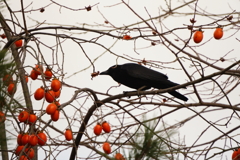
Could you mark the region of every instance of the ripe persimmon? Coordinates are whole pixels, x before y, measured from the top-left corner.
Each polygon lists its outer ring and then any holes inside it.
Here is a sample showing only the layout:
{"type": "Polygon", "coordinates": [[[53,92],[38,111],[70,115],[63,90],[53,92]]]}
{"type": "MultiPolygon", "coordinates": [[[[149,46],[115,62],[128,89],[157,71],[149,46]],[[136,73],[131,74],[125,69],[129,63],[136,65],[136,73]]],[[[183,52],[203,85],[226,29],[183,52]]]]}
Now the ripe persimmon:
{"type": "Polygon", "coordinates": [[[31,134],[33,135],[30,135],[29,142],[30,145],[32,146],[36,146],[38,143],[38,138],[35,134],[31,134]]]}
{"type": "Polygon", "coordinates": [[[52,103],[55,99],[55,95],[53,90],[49,90],[45,91],[45,98],[48,103],[52,103]]]}
{"type": "Polygon", "coordinates": [[[240,148],[239,148],[235,150],[234,150],[232,154],[232,160],[240,160],[240,148]]]}
{"type": "Polygon", "coordinates": [[[26,74],[25,77],[26,83],[28,83],[28,76],[26,74]]]}
{"type": "Polygon", "coordinates": [[[32,80],[36,80],[38,77],[38,75],[34,69],[33,69],[30,74],[30,76],[32,80]]]}
{"type": "Polygon", "coordinates": [[[37,75],[41,75],[41,74],[43,71],[43,67],[42,66],[37,64],[37,66],[36,64],[34,69],[37,75]]]}
{"type": "Polygon", "coordinates": [[[98,136],[99,135],[100,135],[102,131],[102,127],[98,122],[97,124],[94,128],[94,134],[98,136]]]}
{"type": "Polygon", "coordinates": [[[29,157],[31,159],[34,157],[35,153],[33,149],[34,148],[27,148],[26,147],[25,152],[28,158],[29,157]]]}
{"type": "Polygon", "coordinates": [[[108,124],[105,120],[102,124],[102,127],[105,132],[108,133],[111,131],[111,126],[110,128],[109,122],[108,124]]]}
{"type": "Polygon", "coordinates": [[[40,100],[44,97],[45,91],[43,87],[41,87],[37,89],[34,94],[34,98],[37,100],[40,100]]]}
{"type": "Polygon", "coordinates": [[[7,90],[10,95],[12,95],[16,92],[16,88],[14,83],[10,83],[8,86],[8,89],[7,90]]]}
{"type": "Polygon", "coordinates": [[[72,131],[70,129],[66,129],[65,134],[65,138],[68,142],[69,141],[73,139],[72,131]]]}
{"type": "Polygon", "coordinates": [[[213,35],[215,39],[219,40],[220,39],[223,37],[223,29],[219,27],[217,28],[216,28],[213,35]]]}
{"type": "Polygon", "coordinates": [[[108,142],[104,142],[102,147],[104,151],[106,154],[110,154],[111,152],[111,147],[109,143],[108,142]]]}
{"type": "Polygon", "coordinates": [[[54,114],[54,113],[57,109],[57,105],[55,103],[51,103],[47,106],[46,111],[46,113],[50,115],[54,114]]]}
{"type": "Polygon", "coordinates": [[[20,145],[16,148],[15,153],[16,155],[20,155],[20,154],[24,147],[24,145],[20,145]]]}
{"type": "Polygon", "coordinates": [[[6,119],[6,118],[5,114],[1,111],[0,112],[0,123],[3,123],[6,119]]]}
{"type": "Polygon", "coordinates": [[[52,114],[51,115],[51,119],[54,121],[58,121],[59,117],[60,117],[60,113],[58,109],[52,114]]]}
{"type": "Polygon", "coordinates": [[[21,160],[28,160],[27,156],[23,155],[18,159],[21,160]]]}
{"type": "Polygon", "coordinates": [[[23,41],[21,38],[20,40],[18,40],[14,42],[17,48],[18,47],[22,47],[23,41]]]}
{"type": "Polygon", "coordinates": [[[18,120],[21,122],[26,122],[29,118],[29,112],[24,110],[22,111],[21,111],[18,117],[18,120]]]}
{"type": "Polygon", "coordinates": [[[17,141],[18,145],[22,145],[21,139],[22,139],[23,134],[21,132],[17,137],[17,141]]]}
{"type": "Polygon", "coordinates": [[[121,153],[116,153],[115,158],[117,160],[125,160],[125,159],[121,153]]]}
{"type": "Polygon", "coordinates": [[[49,79],[47,80],[51,79],[53,74],[52,73],[51,69],[47,68],[46,69],[44,73],[45,77],[45,79],[49,79]]]}
{"type": "Polygon", "coordinates": [[[199,30],[197,31],[195,31],[193,38],[194,42],[196,43],[200,43],[203,39],[203,31],[199,30]]]}
{"type": "Polygon", "coordinates": [[[40,132],[37,134],[38,140],[38,144],[42,146],[46,144],[47,140],[47,137],[45,133],[44,132],[40,132]]]}
{"type": "Polygon", "coordinates": [[[61,93],[61,90],[56,91],[58,92],[54,92],[55,98],[59,98],[61,93]]]}
{"type": "Polygon", "coordinates": [[[24,133],[21,139],[21,144],[23,145],[27,145],[25,144],[29,143],[29,135],[26,133],[25,135],[24,133]]]}
{"type": "Polygon", "coordinates": [[[31,114],[29,115],[28,124],[34,124],[37,120],[37,116],[35,114],[31,114]]]}
{"type": "Polygon", "coordinates": [[[123,38],[125,40],[130,40],[132,37],[128,35],[124,35],[123,38]]]}
{"type": "Polygon", "coordinates": [[[51,83],[51,89],[55,92],[59,91],[61,87],[61,82],[57,79],[53,79],[51,83]]]}

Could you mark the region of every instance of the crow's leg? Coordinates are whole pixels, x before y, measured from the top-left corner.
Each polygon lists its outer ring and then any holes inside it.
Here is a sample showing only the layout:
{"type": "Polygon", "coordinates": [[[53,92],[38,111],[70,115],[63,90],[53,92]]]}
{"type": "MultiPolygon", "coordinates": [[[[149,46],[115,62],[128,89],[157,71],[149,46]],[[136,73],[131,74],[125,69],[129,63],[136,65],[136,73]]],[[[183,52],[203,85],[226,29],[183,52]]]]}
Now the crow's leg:
{"type": "MultiPolygon", "coordinates": [[[[126,95],[128,93],[132,93],[137,92],[137,96],[140,97],[140,93],[139,92],[147,89],[151,89],[146,86],[143,86],[138,89],[136,90],[138,91],[125,91],[122,93],[126,95]]],[[[131,98],[131,96],[128,96],[128,98],[131,98]]]]}
{"type": "Polygon", "coordinates": [[[138,97],[140,97],[140,93],[139,92],[150,88],[146,87],[148,86],[144,86],[140,87],[138,90],[137,88],[138,97]]]}

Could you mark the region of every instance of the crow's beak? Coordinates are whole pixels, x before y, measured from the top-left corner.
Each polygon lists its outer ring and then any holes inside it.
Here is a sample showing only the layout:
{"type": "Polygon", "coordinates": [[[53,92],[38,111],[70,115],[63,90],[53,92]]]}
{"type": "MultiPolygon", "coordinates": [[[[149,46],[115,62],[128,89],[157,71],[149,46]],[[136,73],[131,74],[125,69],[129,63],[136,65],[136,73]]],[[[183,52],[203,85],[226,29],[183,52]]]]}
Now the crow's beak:
{"type": "Polygon", "coordinates": [[[108,71],[104,71],[99,74],[101,75],[109,75],[108,71]]]}

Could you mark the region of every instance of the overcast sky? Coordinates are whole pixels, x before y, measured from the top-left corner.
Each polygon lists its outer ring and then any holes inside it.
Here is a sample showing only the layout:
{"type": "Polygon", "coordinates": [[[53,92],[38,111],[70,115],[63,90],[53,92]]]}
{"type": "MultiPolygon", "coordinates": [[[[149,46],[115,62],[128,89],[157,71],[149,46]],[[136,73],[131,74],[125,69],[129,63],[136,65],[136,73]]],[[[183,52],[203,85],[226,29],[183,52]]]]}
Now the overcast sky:
{"type": "MultiPolygon", "coordinates": [[[[117,4],[121,1],[113,0],[105,0],[100,2],[95,0],[87,1],[75,1],[73,0],[67,1],[60,0],[56,1],[64,7],[59,7],[47,0],[37,1],[24,0],[24,5],[27,11],[33,10],[26,14],[28,29],[35,28],[37,23],[44,23],[40,26],[54,26],[58,25],[70,27],[74,26],[90,28],[98,30],[105,29],[109,29],[110,24],[104,24],[105,18],[117,28],[142,21],[122,4],[117,4]],[[84,8],[90,5],[96,5],[88,13],[84,8]],[[47,6],[43,13],[34,10],[47,6]],[[67,9],[63,6],[75,9],[76,11],[67,9]]],[[[60,66],[65,68],[61,72],[66,76],[62,77],[65,83],[81,88],[87,87],[99,92],[106,92],[110,86],[115,86],[118,84],[109,77],[105,76],[99,76],[92,79],[90,75],[93,71],[89,61],[83,53],[79,46],[69,39],[62,43],[63,48],[60,48],[52,50],[47,47],[41,46],[41,51],[46,61],[51,64],[53,54],[60,66]],[[65,53],[63,58],[62,50],[65,53]]],[[[108,48],[114,45],[111,50],[121,56],[125,56],[128,58],[142,59],[165,62],[164,67],[157,70],[163,73],[167,74],[170,80],[181,84],[185,83],[189,80],[177,63],[166,64],[174,60],[174,56],[164,46],[160,44],[153,46],[148,41],[141,39],[129,41],[118,40],[114,38],[106,36],[101,38],[97,41],[108,48]]],[[[195,46],[196,51],[210,59],[218,59],[227,54],[231,62],[239,60],[240,46],[236,38],[240,38],[239,30],[233,29],[229,27],[224,28],[224,35],[223,39],[218,41],[212,38],[213,31],[216,25],[212,25],[212,29],[204,29],[204,41],[198,45],[191,41],[188,45],[195,46]]],[[[198,0],[198,6],[207,17],[196,15],[196,25],[207,24],[213,22],[207,14],[222,14],[229,13],[234,11],[239,12],[240,0],[234,0],[230,1],[226,0],[198,0]]],[[[116,64],[116,57],[99,46],[87,43],[83,45],[85,51],[91,60],[103,55],[95,61],[95,71],[103,71],[116,64]]],[[[129,2],[130,6],[143,18],[148,19],[150,14],[153,17],[163,14],[162,8],[166,8],[166,2],[153,0],[143,1],[134,0],[129,2]]],[[[200,118],[196,118],[180,128],[179,135],[186,145],[191,145],[209,124],[208,124],[200,118]]],[[[173,17],[162,20],[162,25],[155,20],[154,21],[163,32],[176,28],[184,27],[190,24],[189,20],[192,16],[173,17]]],[[[165,117],[163,120],[169,124],[174,124],[191,115],[191,111],[185,109],[165,117]]],[[[214,122],[222,118],[229,116],[233,112],[224,110],[217,113],[219,114],[204,114],[205,118],[212,122],[214,122]]],[[[63,103],[69,100],[74,93],[75,89],[64,86],[62,92],[60,102],[63,103]]],[[[204,135],[198,143],[211,140],[220,134],[217,130],[211,128],[204,135]]],[[[39,40],[52,47],[56,44],[56,38],[54,37],[36,35],[39,40]]],[[[77,37],[84,39],[91,39],[97,36],[97,34],[74,31],[70,31],[77,37]]],[[[34,93],[35,90],[42,85],[42,81],[29,81],[30,93],[34,93]]],[[[233,119],[226,129],[226,126],[220,127],[224,133],[225,132],[239,124],[239,119],[233,119]]],[[[21,7],[19,1],[14,1],[10,0],[8,3],[13,11],[20,11],[21,7]]],[[[188,39],[190,35],[189,30],[181,30],[174,32],[182,39],[188,39]]],[[[123,86],[109,90],[111,94],[118,94],[131,89],[123,86]]],[[[57,123],[51,124],[63,131],[68,127],[67,123],[64,119],[57,123]]],[[[33,66],[38,62],[27,54],[24,65],[27,66],[33,66]]],[[[229,97],[234,105],[239,101],[239,93],[233,92],[229,97]]],[[[181,48],[184,44],[180,41],[175,41],[176,37],[172,35],[167,35],[173,42],[181,48]]],[[[32,99],[35,109],[40,109],[47,104],[42,104],[42,101],[37,102],[32,99]]],[[[69,116],[74,114],[74,109],[70,107],[64,110],[69,116]]],[[[177,1],[172,1],[171,5],[173,9],[183,3],[177,1]]],[[[232,152],[226,152],[222,159],[230,160],[232,152]]],[[[181,13],[192,13],[193,11],[186,7],[181,9],[181,13]]],[[[61,154],[61,159],[66,156],[68,159],[70,151],[65,150],[61,154]]],[[[128,60],[120,58],[117,61],[119,64],[129,62],[128,60]]],[[[114,124],[113,116],[109,116],[104,119],[114,124]]],[[[132,37],[140,35],[136,30],[129,33],[132,37]]],[[[77,132],[80,123],[74,123],[72,127],[77,132]]],[[[21,12],[16,14],[20,23],[23,25],[22,21],[21,12]]],[[[6,8],[4,8],[3,14],[8,18],[10,18],[6,8]]],[[[189,102],[195,102],[196,97],[190,95],[189,102]]],[[[205,70],[205,74],[211,74],[217,70],[205,70]]],[[[227,66],[232,63],[225,62],[219,66],[223,67],[227,66]]],[[[79,152],[85,156],[85,149],[80,148],[79,152]]],[[[191,74],[195,71],[186,63],[191,74]]],[[[181,88],[180,93],[188,93],[189,90],[182,90],[181,88]]],[[[31,68],[29,67],[25,69],[30,74],[31,68]]],[[[220,148],[226,142],[222,141],[219,145],[220,148]]],[[[166,112],[171,109],[164,108],[162,112],[166,112]]],[[[79,100],[73,104],[84,103],[79,100]]],[[[220,22],[220,25],[225,25],[227,22],[220,22]]],[[[22,31],[20,28],[16,28],[18,33],[22,31]]],[[[194,108],[197,112],[203,108],[194,108]]],[[[54,65],[54,70],[57,71],[58,67],[54,65]]],[[[214,160],[219,160],[221,157],[215,157],[214,160]]],[[[34,41],[28,44],[34,46],[34,41]]],[[[20,91],[15,96],[21,96],[20,91]]],[[[59,140],[65,140],[60,135],[59,140]]],[[[39,154],[40,160],[44,154],[39,154]]],[[[42,118],[49,119],[47,115],[42,118]]],[[[139,28],[146,25],[140,24],[139,28]]],[[[190,5],[194,8],[194,3],[190,5]]],[[[90,133],[91,129],[86,130],[90,133]]],[[[55,137],[59,136],[58,132],[55,137]]]]}

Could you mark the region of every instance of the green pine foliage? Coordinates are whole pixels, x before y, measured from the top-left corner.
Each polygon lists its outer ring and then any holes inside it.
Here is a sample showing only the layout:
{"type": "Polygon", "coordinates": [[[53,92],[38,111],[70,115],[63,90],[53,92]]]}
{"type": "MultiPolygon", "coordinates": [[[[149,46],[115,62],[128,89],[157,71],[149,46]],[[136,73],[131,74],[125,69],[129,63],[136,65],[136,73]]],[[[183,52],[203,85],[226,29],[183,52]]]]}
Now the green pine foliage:
{"type": "Polygon", "coordinates": [[[9,60],[7,52],[7,49],[4,49],[0,51],[0,76],[1,78],[8,73],[11,69],[12,67],[13,69],[14,64],[9,60]]]}
{"type": "MultiPolygon", "coordinates": [[[[156,159],[154,160],[174,159],[172,154],[171,154],[173,150],[175,150],[171,145],[173,135],[177,133],[174,129],[164,129],[159,127],[158,130],[156,124],[158,124],[155,119],[155,121],[152,121],[144,123],[143,124],[132,139],[131,141],[132,145],[132,149],[129,153],[129,155],[127,159],[136,160],[149,160],[156,159]]],[[[162,125],[166,127],[166,124],[162,125]]]]}

